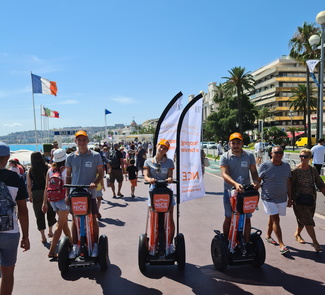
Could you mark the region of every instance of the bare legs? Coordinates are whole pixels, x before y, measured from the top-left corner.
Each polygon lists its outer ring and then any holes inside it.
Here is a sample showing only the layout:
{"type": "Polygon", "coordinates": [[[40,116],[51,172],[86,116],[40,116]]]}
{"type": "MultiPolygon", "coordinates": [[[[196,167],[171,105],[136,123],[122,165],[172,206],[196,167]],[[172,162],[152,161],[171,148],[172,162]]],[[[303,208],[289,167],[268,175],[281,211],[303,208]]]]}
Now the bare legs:
{"type": "Polygon", "coordinates": [[[273,232],[274,232],[276,236],[281,249],[285,246],[282,239],[282,233],[280,225],[280,219],[279,214],[274,214],[276,215],[270,215],[269,218],[268,227],[266,237],[267,239],[271,237],[272,233],[273,232]]]}

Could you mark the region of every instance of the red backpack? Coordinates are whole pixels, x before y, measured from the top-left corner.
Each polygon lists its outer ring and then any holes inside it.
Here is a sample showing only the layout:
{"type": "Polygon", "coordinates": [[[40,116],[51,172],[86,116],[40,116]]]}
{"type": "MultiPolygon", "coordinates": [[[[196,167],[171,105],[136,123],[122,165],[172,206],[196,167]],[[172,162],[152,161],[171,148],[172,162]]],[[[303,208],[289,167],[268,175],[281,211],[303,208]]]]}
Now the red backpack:
{"type": "Polygon", "coordinates": [[[51,202],[55,202],[64,199],[66,191],[64,187],[63,188],[64,182],[62,178],[62,175],[60,171],[55,171],[50,178],[48,183],[47,192],[48,200],[51,202]]]}

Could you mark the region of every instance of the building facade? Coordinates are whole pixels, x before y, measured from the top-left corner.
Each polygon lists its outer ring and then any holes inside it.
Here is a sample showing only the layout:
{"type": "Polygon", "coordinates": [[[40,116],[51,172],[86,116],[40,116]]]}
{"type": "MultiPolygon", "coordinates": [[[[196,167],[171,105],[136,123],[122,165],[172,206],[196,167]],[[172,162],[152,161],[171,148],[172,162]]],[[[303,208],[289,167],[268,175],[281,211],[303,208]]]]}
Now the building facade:
{"type": "MultiPolygon", "coordinates": [[[[250,73],[256,82],[255,88],[255,92],[250,95],[250,99],[259,107],[269,107],[273,115],[273,116],[267,120],[276,126],[285,130],[287,127],[292,126],[303,128],[303,113],[289,108],[291,102],[290,98],[292,95],[292,89],[297,87],[300,83],[307,84],[306,66],[304,64],[297,61],[288,56],[282,56],[282,57],[250,73]]],[[[316,130],[316,123],[317,119],[316,110],[311,110],[311,124],[312,134],[315,134],[316,130]]],[[[314,82],[310,78],[310,86],[315,88],[316,86],[314,82]]]]}

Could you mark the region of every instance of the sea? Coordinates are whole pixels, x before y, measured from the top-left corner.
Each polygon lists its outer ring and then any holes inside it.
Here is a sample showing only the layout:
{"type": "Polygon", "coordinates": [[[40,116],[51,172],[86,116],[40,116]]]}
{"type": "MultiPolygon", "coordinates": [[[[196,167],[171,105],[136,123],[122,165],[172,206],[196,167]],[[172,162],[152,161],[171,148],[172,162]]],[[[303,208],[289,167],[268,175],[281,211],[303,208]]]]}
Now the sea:
{"type": "MultiPolygon", "coordinates": [[[[36,147],[36,144],[9,144],[10,150],[10,151],[27,150],[32,151],[36,151],[43,152],[43,146],[42,144],[38,144],[36,147]]],[[[62,148],[65,149],[72,146],[70,145],[64,145],[63,143],[62,148]]]]}

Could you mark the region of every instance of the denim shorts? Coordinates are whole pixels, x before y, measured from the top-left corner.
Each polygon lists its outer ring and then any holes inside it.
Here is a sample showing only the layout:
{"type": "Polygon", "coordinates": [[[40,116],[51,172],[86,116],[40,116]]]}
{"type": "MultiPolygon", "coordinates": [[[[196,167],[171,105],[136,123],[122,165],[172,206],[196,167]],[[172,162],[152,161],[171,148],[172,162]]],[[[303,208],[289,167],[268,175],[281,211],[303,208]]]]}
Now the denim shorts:
{"type": "Polygon", "coordinates": [[[70,208],[69,207],[65,202],[65,199],[60,200],[55,202],[50,202],[50,203],[52,207],[55,212],[62,211],[69,211],[70,208]]]}
{"type": "Polygon", "coordinates": [[[19,243],[20,235],[20,233],[1,233],[0,236],[0,265],[8,267],[16,265],[18,247],[19,243]]]}
{"type": "MultiPolygon", "coordinates": [[[[229,192],[228,190],[224,190],[224,195],[223,199],[225,214],[226,217],[231,218],[232,216],[232,208],[231,208],[229,192]]],[[[246,216],[246,218],[248,218],[252,217],[252,213],[247,213],[246,216]]]]}

